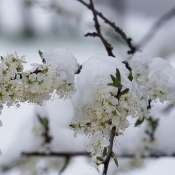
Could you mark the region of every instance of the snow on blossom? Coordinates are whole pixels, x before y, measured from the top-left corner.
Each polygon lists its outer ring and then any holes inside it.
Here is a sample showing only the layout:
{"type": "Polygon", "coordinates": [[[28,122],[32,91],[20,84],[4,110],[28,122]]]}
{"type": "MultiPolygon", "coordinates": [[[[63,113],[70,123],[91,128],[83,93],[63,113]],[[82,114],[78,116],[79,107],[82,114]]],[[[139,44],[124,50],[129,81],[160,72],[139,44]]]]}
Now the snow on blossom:
{"type": "Polygon", "coordinates": [[[61,98],[70,98],[73,94],[75,90],[74,85],[74,78],[75,74],[78,69],[78,64],[76,59],[75,58],[68,50],[61,48],[60,48],[57,47],[52,50],[48,52],[44,52],[43,55],[43,57],[46,61],[46,63],[50,63],[51,64],[55,67],[57,71],[56,76],[56,86],[57,94],[60,95],[61,98]]]}
{"type": "MultiPolygon", "coordinates": [[[[147,100],[147,98],[144,98],[137,88],[138,87],[136,83],[129,80],[128,75],[129,77],[130,72],[125,66],[119,59],[107,56],[97,55],[85,62],[81,71],[77,78],[77,91],[72,98],[72,102],[74,109],[74,118],[70,126],[75,129],[75,134],[79,132],[84,135],[88,135],[88,137],[93,137],[96,135],[97,131],[100,132],[104,140],[108,140],[109,138],[112,127],[116,126],[116,133],[119,134],[124,131],[129,125],[128,116],[137,117],[143,118],[144,113],[146,110],[147,105],[140,100],[141,99],[147,100]],[[121,89],[113,86],[107,85],[112,82],[110,75],[116,75],[116,67],[120,71],[121,79],[121,89]],[[127,92],[117,97],[118,91],[124,92],[125,89],[127,92]]],[[[91,147],[96,143],[90,143],[91,147]]],[[[86,150],[90,151],[89,148],[86,150]]]]}
{"type": "Polygon", "coordinates": [[[148,56],[143,55],[142,53],[139,53],[134,55],[130,61],[130,65],[132,68],[133,75],[135,80],[139,84],[144,88],[146,89],[145,94],[147,94],[151,100],[160,100],[161,102],[168,101],[171,103],[175,103],[175,93],[174,89],[175,85],[175,69],[165,60],[161,58],[152,58],[148,56]]]}
{"type": "Polygon", "coordinates": [[[46,52],[43,54],[46,60],[47,61],[40,64],[32,63],[32,70],[26,70],[24,71],[23,67],[23,63],[26,63],[23,56],[19,57],[16,52],[1,57],[0,68],[0,107],[0,113],[4,104],[9,107],[13,105],[20,106],[20,102],[26,102],[42,105],[46,101],[51,99],[56,92],[60,98],[70,98],[75,91],[74,82],[74,75],[78,68],[78,65],[75,58],[70,52],[65,49],[55,48],[50,52],[46,52]]]}

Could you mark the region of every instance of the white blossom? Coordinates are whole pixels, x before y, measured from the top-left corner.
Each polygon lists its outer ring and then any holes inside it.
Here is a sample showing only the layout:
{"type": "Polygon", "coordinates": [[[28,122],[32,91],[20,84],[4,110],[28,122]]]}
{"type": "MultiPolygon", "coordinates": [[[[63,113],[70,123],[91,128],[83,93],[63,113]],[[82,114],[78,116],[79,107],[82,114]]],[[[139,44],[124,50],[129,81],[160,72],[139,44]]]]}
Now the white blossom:
{"type": "Polygon", "coordinates": [[[61,98],[69,98],[74,94],[75,90],[74,80],[75,72],[77,71],[78,67],[78,66],[77,62],[75,58],[68,50],[61,48],[54,48],[54,49],[48,52],[44,52],[43,55],[43,56],[46,61],[46,63],[49,63],[56,68],[57,72],[56,73],[56,92],[60,97],[61,98]]]}
{"type": "Polygon", "coordinates": [[[98,165],[99,164],[102,162],[98,159],[98,157],[106,159],[105,158],[106,154],[105,157],[103,154],[104,148],[109,146],[110,144],[109,140],[106,139],[101,132],[97,131],[93,136],[92,135],[89,142],[86,146],[86,149],[90,154],[94,163],[98,165]]]}
{"type": "MultiPolygon", "coordinates": [[[[91,58],[84,64],[80,74],[78,75],[77,80],[77,91],[73,97],[72,101],[74,109],[74,118],[71,125],[74,129],[75,133],[80,133],[86,135],[94,140],[95,143],[91,142],[86,148],[96,160],[96,158],[99,153],[96,149],[96,142],[93,138],[97,138],[93,135],[96,135],[99,131],[102,136],[103,140],[109,140],[109,136],[112,128],[115,126],[116,128],[116,134],[118,135],[126,129],[129,125],[128,116],[144,118],[143,117],[144,112],[140,111],[146,111],[147,105],[143,104],[141,99],[148,100],[148,98],[144,97],[139,92],[139,86],[134,82],[130,81],[128,77],[130,73],[123,63],[117,59],[112,57],[106,57],[98,55],[92,58],[91,58]],[[112,82],[110,74],[115,75],[116,73],[116,68],[118,68],[120,72],[121,78],[121,87],[110,86],[107,84],[112,82]],[[125,89],[126,93],[122,94],[125,89]]],[[[97,143],[102,144],[100,141],[97,143]]],[[[101,153],[100,147],[99,149],[100,153],[101,153]]]]}
{"type": "Polygon", "coordinates": [[[146,89],[145,93],[148,95],[151,100],[160,100],[161,102],[168,101],[171,103],[175,103],[175,93],[174,89],[175,85],[175,70],[167,61],[157,57],[158,58],[152,58],[148,56],[141,56],[144,55],[140,53],[138,54],[137,54],[131,59],[130,64],[133,70],[133,74],[134,78],[138,83],[139,84],[141,89],[146,89]]]}

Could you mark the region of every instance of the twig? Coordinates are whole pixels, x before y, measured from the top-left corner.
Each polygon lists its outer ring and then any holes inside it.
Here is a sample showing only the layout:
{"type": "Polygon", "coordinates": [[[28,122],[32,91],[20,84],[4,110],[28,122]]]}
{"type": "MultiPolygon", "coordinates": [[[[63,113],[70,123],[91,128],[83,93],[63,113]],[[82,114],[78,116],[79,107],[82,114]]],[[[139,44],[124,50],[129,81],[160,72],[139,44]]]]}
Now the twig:
{"type": "Polygon", "coordinates": [[[150,111],[151,109],[151,104],[152,100],[150,99],[148,99],[148,103],[147,110],[150,111]]]}
{"type": "Polygon", "coordinates": [[[151,117],[150,116],[147,120],[148,124],[148,127],[146,131],[145,132],[149,137],[149,141],[152,142],[155,140],[155,132],[157,128],[159,123],[159,119],[155,119],[151,117]]]}
{"type": "Polygon", "coordinates": [[[65,160],[64,166],[62,168],[59,173],[59,175],[66,169],[69,164],[70,158],[71,157],[66,157],[65,160]]]}
{"type": "Polygon", "coordinates": [[[109,142],[110,140],[110,145],[109,145],[107,154],[106,159],[104,162],[103,174],[101,175],[106,175],[107,173],[109,162],[112,154],[113,144],[114,139],[115,135],[116,127],[113,127],[111,131],[110,138],[109,142]]]}
{"type": "Polygon", "coordinates": [[[122,61],[122,63],[126,65],[125,66],[131,73],[132,69],[129,64],[128,61],[122,61]]]}
{"type": "Polygon", "coordinates": [[[22,152],[22,156],[35,156],[50,157],[65,157],[80,156],[89,156],[89,153],[83,152],[54,152],[52,151],[48,153],[35,151],[36,152],[22,152]]]}
{"type": "MultiPolygon", "coordinates": [[[[172,155],[165,154],[161,153],[163,154],[157,154],[153,153],[149,155],[140,155],[140,158],[144,159],[153,158],[169,157],[175,157],[175,153],[171,154],[172,155]]],[[[117,158],[133,158],[137,157],[133,154],[124,154],[120,155],[117,155],[117,158]]]]}
{"type": "Polygon", "coordinates": [[[79,74],[81,72],[82,66],[83,65],[78,65],[78,68],[76,72],[75,73],[75,74],[79,74]]]}
{"type": "MultiPolygon", "coordinates": [[[[128,54],[134,54],[137,50],[137,49],[132,43],[132,39],[126,36],[126,35],[123,31],[122,29],[121,29],[117,26],[116,25],[114,22],[112,22],[108,19],[100,12],[98,12],[95,8],[94,10],[96,14],[97,15],[104,20],[104,22],[111,26],[121,37],[128,46],[130,49],[128,52],[128,54]]],[[[88,8],[90,9],[92,8],[90,4],[88,4],[82,0],[77,0],[80,2],[88,8]]]]}
{"type": "MultiPolygon", "coordinates": [[[[54,152],[52,151],[48,153],[50,154],[43,152],[39,152],[35,151],[37,152],[22,152],[22,156],[31,157],[29,156],[44,157],[67,157],[71,158],[69,157],[80,156],[86,156],[90,157],[89,153],[83,152],[54,152]]],[[[157,151],[155,149],[154,152],[151,153],[147,155],[141,154],[140,157],[141,158],[145,159],[150,158],[169,157],[175,157],[175,152],[171,154],[167,154],[162,152],[155,153],[153,153],[157,151]]],[[[113,144],[112,140],[115,135],[113,132],[114,132],[114,129],[112,133],[111,131],[111,136],[110,140],[112,144],[110,144],[110,147],[107,154],[107,158],[106,157],[105,164],[108,160],[107,159],[109,159],[109,161],[112,153],[112,150],[113,144]]],[[[135,156],[135,154],[119,154],[118,153],[117,158],[134,158],[135,156]]],[[[150,152],[152,151],[150,150],[149,150],[150,152]]]]}
{"type": "Polygon", "coordinates": [[[96,34],[95,32],[86,34],[85,36],[98,36],[101,40],[105,47],[109,56],[115,57],[113,53],[112,52],[113,48],[111,44],[108,43],[108,42],[103,36],[101,32],[100,26],[98,20],[96,11],[94,7],[93,0],[90,0],[90,7],[92,8],[90,8],[93,14],[94,18],[93,17],[95,24],[95,26],[94,24],[96,30],[96,34]]]}
{"type": "Polygon", "coordinates": [[[142,48],[148,44],[148,43],[155,34],[164,24],[165,23],[174,16],[175,16],[175,7],[172,8],[174,9],[172,9],[166,13],[159,19],[155,22],[146,35],[142,38],[137,47],[142,48]]]}

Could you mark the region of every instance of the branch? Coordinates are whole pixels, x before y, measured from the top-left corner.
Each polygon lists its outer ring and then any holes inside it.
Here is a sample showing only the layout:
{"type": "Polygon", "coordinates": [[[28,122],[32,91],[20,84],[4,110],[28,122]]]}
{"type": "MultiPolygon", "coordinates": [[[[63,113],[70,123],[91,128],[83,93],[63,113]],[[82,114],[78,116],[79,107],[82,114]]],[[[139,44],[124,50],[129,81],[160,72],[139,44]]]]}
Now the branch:
{"type": "MultiPolygon", "coordinates": [[[[37,156],[37,157],[41,156],[46,158],[53,157],[65,157],[68,161],[69,156],[88,156],[89,158],[89,154],[84,152],[73,152],[75,153],[69,152],[61,152],[63,153],[55,152],[51,152],[48,154],[44,152],[43,153],[39,152],[24,152],[23,151],[22,156],[30,157],[31,156],[37,156]]],[[[157,153],[152,153],[148,155],[140,155],[140,158],[145,159],[153,158],[170,157],[175,157],[175,152],[170,155],[160,152],[159,153],[155,154],[157,153]]],[[[15,167],[16,167],[24,161],[25,160],[15,160],[15,162],[11,163],[10,163],[7,165],[1,165],[1,168],[3,172],[7,171],[15,167]]],[[[131,159],[135,158],[135,154],[121,154],[116,156],[118,157],[116,158],[127,158],[131,159]]]]}
{"type": "Polygon", "coordinates": [[[78,68],[76,72],[75,73],[75,74],[79,74],[81,72],[82,66],[83,65],[78,65],[78,68]]]}
{"type": "Polygon", "coordinates": [[[113,48],[111,44],[108,43],[108,42],[103,36],[101,32],[100,26],[98,20],[96,11],[94,7],[93,0],[90,0],[90,7],[92,8],[90,8],[93,14],[94,18],[93,17],[95,24],[96,25],[94,25],[96,29],[96,34],[95,32],[86,34],[85,36],[98,36],[101,40],[105,47],[109,56],[115,57],[113,53],[112,52],[113,48]]]}
{"type": "Polygon", "coordinates": [[[138,45],[138,47],[141,47],[142,48],[148,44],[148,43],[155,34],[160,28],[161,27],[169,20],[174,16],[175,16],[175,7],[172,8],[174,9],[172,9],[165,14],[159,19],[155,22],[148,32],[141,40],[138,45]]]}
{"type": "Polygon", "coordinates": [[[35,156],[50,157],[65,157],[67,158],[75,156],[89,156],[89,153],[83,152],[52,152],[52,151],[48,153],[43,152],[39,152],[35,151],[37,152],[22,152],[22,154],[21,152],[22,156],[27,156],[27,157],[31,156],[35,156]]]}
{"type": "MultiPolygon", "coordinates": [[[[157,154],[153,153],[149,155],[140,155],[140,158],[145,159],[150,158],[154,158],[169,157],[175,157],[175,153],[171,154],[172,155],[165,154],[161,153],[163,154],[157,154]]],[[[135,154],[124,154],[120,155],[117,155],[118,158],[135,158],[136,157],[135,154]]]]}
{"type": "MultiPolygon", "coordinates": [[[[123,32],[122,28],[121,30],[118,26],[116,26],[114,22],[112,22],[108,19],[100,12],[98,12],[98,11],[94,9],[94,10],[97,16],[98,15],[102,20],[103,18],[104,22],[111,26],[115,31],[116,32],[117,32],[128,46],[130,49],[127,53],[130,54],[134,54],[137,50],[137,49],[132,43],[132,39],[126,36],[127,35],[123,32]]],[[[92,10],[92,8],[90,4],[88,4],[82,0],[77,0],[80,2],[88,8],[92,10]]]]}
{"type": "MultiPolygon", "coordinates": [[[[29,156],[44,157],[67,157],[65,158],[69,157],[70,159],[70,157],[79,156],[86,156],[90,157],[89,153],[83,152],[52,152],[52,151],[49,153],[41,152],[37,152],[37,151],[35,152],[21,152],[22,156],[31,157],[29,156]]],[[[148,155],[141,154],[140,157],[141,158],[145,159],[149,158],[153,158],[168,157],[175,157],[175,152],[171,154],[168,154],[161,152],[157,153],[151,153],[148,155]]],[[[105,165],[108,160],[107,159],[109,159],[109,161],[112,153],[112,145],[113,147],[112,137],[115,137],[114,136],[114,135],[111,131],[111,135],[110,142],[111,144],[110,144],[110,148],[109,148],[106,160],[105,161],[105,165]]],[[[135,158],[135,154],[120,154],[116,156],[118,157],[116,158],[135,158]]]]}
{"type": "Polygon", "coordinates": [[[113,127],[111,131],[110,138],[109,142],[110,140],[110,145],[109,145],[107,154],[106,159],[104,162],[104,166],[103,173],[102,175],[106,175],[107,173],[109,162],[112,155],[113,143],[115,135],[116,127],[113,127]]]}

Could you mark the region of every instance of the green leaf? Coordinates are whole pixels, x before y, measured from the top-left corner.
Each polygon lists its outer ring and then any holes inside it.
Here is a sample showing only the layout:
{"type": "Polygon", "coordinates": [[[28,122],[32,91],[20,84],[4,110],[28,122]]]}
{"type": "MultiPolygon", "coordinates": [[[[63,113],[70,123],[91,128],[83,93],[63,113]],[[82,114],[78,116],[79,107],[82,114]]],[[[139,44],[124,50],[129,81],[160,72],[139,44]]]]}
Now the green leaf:
{"type": "Polygon", "coordinates": [[[113,158],[116,165],[118,168],[118,161],[116,155],[115,156],[114,152],[112,152],[112,158],[113,158]]]}
{"type": "Polygon", "coordinates": [[[44,57],[43,56],[43,52],[42,52],[39,50],[38,52],[41,58],[43,63],[46,63],[46,61],[44,57]]]}
{"type": "Polygon", "coordinates": [[[117,88],[121,88],[121,78],[119,69],[116,68],[116,78],[112,75],[110,75],[111,78],[113,83],[108,83],[107,85],[116,87],[117,88]]]}
{"type": "Polygon", "coordinates": [[[120,72],[118,68],[116,68],[116,77],[121,83],[121,77],[120,72]]]}
{"type": "Polygon", "coordinates": [[[120,88],[121,87],[121,83],[118,79],[114,79],[116,80],[114,84],[116,86],[114,87],[120,88]]]}
{"type": "Polygon", "coordinates": [[[118,162],[117,158],[114,158],[114,161],[117,167],[118,167],[118,162]]]}
{"type": "Polygon", "coordinates": [[[116,78],[112,75],[110,75],[113,82],[114,84],[116,80],[116,78]]]}
{"type": "Polygon", "coordinates": [[[120,93],[123,95],[129,92],[129,88],[127,88],[120,93]]]}
{"type": "Polygon", "coordinates": [[[119,135],[116,131],[115,134],[115,136],[118,136],[119,135]]]}
{"type": "Polygon", "coordinates": [[[112,83],[109,83],[106,85],[113,86],[115,87],[116,86],[112,83]]]}
{"type": "Polygon", "coordinates": [[[101,157],[96,157],[96,159],[102,162],[105,160],[101,157]]]}
{"type": "Polygon", "coordinates": [[[104,147],[103,152],[103,156],[104,158],[107,154],[107,147],[104,147]]]}
{"type": "Polygon", "coordinates": [[[39,115],[37,115],[39,121],[43,126],[47,126],[49,122],[47,118],[43,117],[42,117],[39,115]]]}
{"type": "Polygon", "coordinates": [[[39,50],[38,52],[41,58],[43,57],[43,52],[39,50]]]}
{"type": "Polygon", "coordinates": [[[132,71],[131,71],[128,77],[128,78],[131,82],[133,80],[132,71]]]}
{"type": "Polygon", "coordinates": [[[144,116],[141,120],[139,119],[136,121],[135,126],[136,127],[141,125],[144,121],[144,116]]]}

